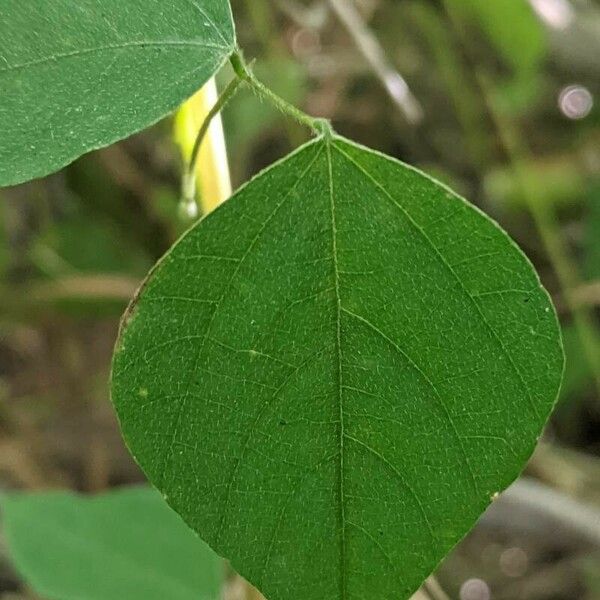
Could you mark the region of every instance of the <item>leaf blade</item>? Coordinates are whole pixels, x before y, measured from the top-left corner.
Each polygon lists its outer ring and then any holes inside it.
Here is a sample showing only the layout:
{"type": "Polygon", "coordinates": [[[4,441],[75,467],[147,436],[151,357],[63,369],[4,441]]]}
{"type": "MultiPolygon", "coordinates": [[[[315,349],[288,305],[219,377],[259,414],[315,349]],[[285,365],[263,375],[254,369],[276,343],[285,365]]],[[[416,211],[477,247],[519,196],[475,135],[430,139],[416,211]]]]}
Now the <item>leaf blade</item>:
{"type": "Polygon", "coordinates": [[[107,2],[61,0],[52,5],[26,6],[16,0],[8,0],[3,7],[3,18],[0,22],[0,86],[8,91],[0,108],[0,124],[3,134],[0,144],[0,185],[13,185],[57,170],[84,153],[110,144],[154,123],[173,110],[186,98],[191,95],[219,68],[232,52],[236,40],[228,0],[211,0],[200,5],[192,0],[182,0],[168,4],[137,0],[124,4],[114,0],[107,2]]]}
{"type": "Polygon", "coordinates": [[[531,452],[555,400],[563,363],[555,313],[529,262],[498,227],[451,192],[415,170],[339,138],[310,143],[245,186],[234,197],[187,234],[156,269],[131,312],[114,356],[113,397],[127,442],[152,481],[169,495],[169,502],[207,542],[274,600],[295,595],[300,587],[307,598],[408,597],[452,546],[467,532],[494,495],[515,479],[531,452]],[[163,445],[151,444],[146,434],[163,427],[163,445]]]}

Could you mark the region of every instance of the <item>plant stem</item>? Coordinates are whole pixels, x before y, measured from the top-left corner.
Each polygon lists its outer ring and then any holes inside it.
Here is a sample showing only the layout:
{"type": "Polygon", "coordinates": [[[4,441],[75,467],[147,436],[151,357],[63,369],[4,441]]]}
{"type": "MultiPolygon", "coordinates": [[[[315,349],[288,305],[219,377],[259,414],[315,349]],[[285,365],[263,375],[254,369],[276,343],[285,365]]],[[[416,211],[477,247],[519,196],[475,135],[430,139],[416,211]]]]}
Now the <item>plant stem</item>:
{"type": "Polygon", "coordinates": [[[185,203],[193,203],[195,198],[196,182],[195,171],[202,143],[208,131],[213,118],[219,113],[236,92],[243,81],[238,78],[234,78],[227,86],[220,96],[215,104],[209,112],[200,128],[195,141],[188,166],[183,176],[182,187],[182,196],[185,203]]]}
{"type": "Polygon", "coordinates": [[[301,124],[311,129],[315,134],[329,137],[333,135],[333,131],[331,125],[327,119],[312,117],[286,101],[257,79],[245,62],[239,51],[232,55],[230,60],[233,68],[239,79],[247,83],[254,89],[256,93],[270,102],[279,110],[283,113],[289,116],[301,124]]]}
{"type": "Polygon", "coordinates": [[[185,204],[194,202],[196,186],[195,170],[203,141],[208,131],[213,118],[221,111],[230,99],[234,96],[241,84],[246,83],[261,96],[273,104],[278,110],[311,129],[316,134],[329,138],[334,134],[331,125],[327,119],[311,117],[276,94],[256,78],[238,50],[229,59],[237,77],[230,81],[209,112],[198,132],[192,151],[189,163],[183,176],[182,185],[182,199],[185,204]]]}

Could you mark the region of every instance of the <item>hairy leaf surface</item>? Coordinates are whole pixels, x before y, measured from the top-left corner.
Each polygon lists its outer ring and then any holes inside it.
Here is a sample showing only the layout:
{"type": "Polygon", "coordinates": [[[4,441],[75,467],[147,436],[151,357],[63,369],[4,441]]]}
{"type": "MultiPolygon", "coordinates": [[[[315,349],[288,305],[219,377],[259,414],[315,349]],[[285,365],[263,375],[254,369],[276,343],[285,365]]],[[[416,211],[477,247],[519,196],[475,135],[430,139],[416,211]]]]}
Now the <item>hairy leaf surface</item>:
{"type": "Polygon", "coordinates": [[[187,233],[155,269],[125,317],[114,360],[113,396],[126,440],[145,472],[192,528],[272,600],[295,598],[343,600],[407,598],[455,543],[467,532],[494,496],[516,478],[533,449],[558,393],[563,358],[554,310],[531,265],[503,231],[473,207],[427,176],[394,160],[336,137],[313,141],[257,177],[187,233]]]}
{"type": "Polygon", "coordinates": [[[34,590],[50,600],[219,600],[223,575],[223,563],[202,541],[197,538],[165,504],[157,491],[145,488],[129,488],[88,498],[67,492],[5,495],[1,500],[3,532],[7,540],[10,554],[19,572],[34,590]]]}
{"type": "Polygon", "coordinates": [[[87,151],[108,145],[152,124],[174,109],[201,86],[219,67],[230,54],[234,45],[234,32],[228,0],[54,0],[47,2],[24,2],[20,0],[3,0],[0,7],[0,157],[0,185],[15,184],[57,170],[87,151]]]}

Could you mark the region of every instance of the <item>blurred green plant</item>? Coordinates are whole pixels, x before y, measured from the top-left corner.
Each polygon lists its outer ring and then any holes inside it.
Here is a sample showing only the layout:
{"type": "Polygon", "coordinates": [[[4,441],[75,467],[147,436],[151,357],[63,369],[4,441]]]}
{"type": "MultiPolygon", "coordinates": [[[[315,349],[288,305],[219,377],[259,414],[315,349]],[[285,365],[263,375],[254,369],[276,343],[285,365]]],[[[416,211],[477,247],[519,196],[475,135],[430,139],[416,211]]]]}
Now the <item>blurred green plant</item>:
{"type": "MultiPolygon", "coordinates": [[[[474,0],[447,0],[456,7],[461,31],[457,37],[437,4],[412,2],[379,4],[378,25],[385,26],[389,14],[411,15],[415,28],[400,35],[392,28],[394,49],[405,65],[412,65],[417,90],[439,104],[426,105],[427,121],[415,134],[393,121],[387,106],[371,95],[363,105],[347,99],[342,126],[357,135],[372,135],[372,142],[416,161],[427,161],[432,171],[439,171],[507,221],[535,261],[541,266],[565,318],[564,334],[567,364],[562,400],[564,406],[595,397],[592,385],[595,363],[585,339],[595,339],[597,328],[589,288],[582,287],[599,279],[597,196],[587,194],[588,179],[594,164],[594,146],[586,148],[586,161],[572,151],[583,147],[581,131],[595,128],[594,116],[578,128],[560,121],[555,105],[556,87],[561,85],[546,31],[525,2],[478,2],[474,0]],[[517,132],[517,144],[527,150],[505,153],[507,142],[496,138],[506,130],[517,132]],[[520,207],[527,209],[541,228],[533,237],[520,207]],[[568,321],[570,312],[587,315],[575,326],[568,321]],[[558,257],[558,284],[545,262],[556,266],[558,257]],[[421,37],[425,51],[409,42],[421,37]],[[583,305],[578,299],[584,291],[588,294],[583,305]],[[565,302],[565,291],[577,301],[565,302]],[[579,238],[581,220],[586,233],[579,238]],[[365,122],[377,133],[368,134],[365,122]],[[558,115],[549,119],[551,109],[558,115]],[[567,223],[565,215],[577,222],[567,223]],[[563,277],[571,269],[572,277],[563,277]]],[[[122,191],[108,181],[107,174],[92,161],[87,159],[69,169],[69,185],[77,188],[77,193],[103,207],[101,218],[90,206],[51,218],[28,244],[27,254],[34,279],[20,289],[13,287],[14,273],[1,300],[7,322],[35,300],[37,314],[47,314],[58,296],[60,314],[98,316],[102,308],[94,301],[76,299],[98,288],[116,290],[120,298],[109,310],[118,311],[147,267],[188,224],[177,211],[179,199],[171,183],[148,181],[139,197],[147,199],[142,210],[124,202],[122,191]],[[147,224],[152,216],[164,227],[164,238],[147,224]],[[72,304],[85,307],[83,311],[73,310],[72,304]]],[[[254,95],[242,94],[224,112],[235,179],[241,180],[288,145],[305,136],[283,122],[281,113],[254,95]]],[[[310,96],[309,69],[287,54],[287,40],[278,37],[277,9],[265,2],[249,2],[245,6],[260,31],[260,47],[265,57],[254,69],[261,80],[296,105],[310,96]]],[[[353,63],[346,73],[341,60],[328,90],[333,94],[344,88],[359,69],[353,63]]],[[[331,48],[339,42],[332,36],[326,38],[331,48]]],[[[587,46],[579,49],[581,59],[588,50],[587,46]]],[[[141,160],[146,172],[151,161],[141,160]]],[[[11,252],[3,263],[10,267],[11,252]]],[[[110,176],[120,173],[113,168],[110,176]]]]}
{"type": "Polygon", "coordinates": [[[515,78],[521,80],[534,76],[537,72],[548,51],[547,35],[542,25],[535,16],[531,7],[527,1],[519,0],[502,0],[492,1],[470,0],[443,0],[463,23],[475,22],[495,47],[498,53],[504,60],[515,78]]]}
{"type": "Polygon", "coordinates": [[[25,493],[4,494],[0,496],[2,528],[14,566],[35,592],[51,600],[220,600],[224,574],[224,564],[168,507],[156,491],[146,488],[130,488],[88,497],[67,492],[25,493]]]}

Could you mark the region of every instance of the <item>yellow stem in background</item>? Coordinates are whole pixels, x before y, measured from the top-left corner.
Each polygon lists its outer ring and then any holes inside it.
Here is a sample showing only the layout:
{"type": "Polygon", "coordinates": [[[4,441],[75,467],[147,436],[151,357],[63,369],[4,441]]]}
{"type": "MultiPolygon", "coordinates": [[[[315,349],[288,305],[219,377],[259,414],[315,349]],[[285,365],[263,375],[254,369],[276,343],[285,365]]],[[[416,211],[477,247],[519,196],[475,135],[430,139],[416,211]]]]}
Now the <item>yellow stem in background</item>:
{"type": "MultiPolygon", "coordinates": [[[[195,171],[196,183],[196,206],[191,206],[184,207],[192,217],[210,212],[231,195],[232,189],[222,122],[220,114],[213,118],[200,148],[200,152],[195,171]]],[[[218,97],[215,79],[211,78],[199,91],[182,105],[176,114],[174,126],[174,138],[181,150],[184,166],[189,163],[196,138],[199,130],[211,109],[217,101],[218,97]]]]}

